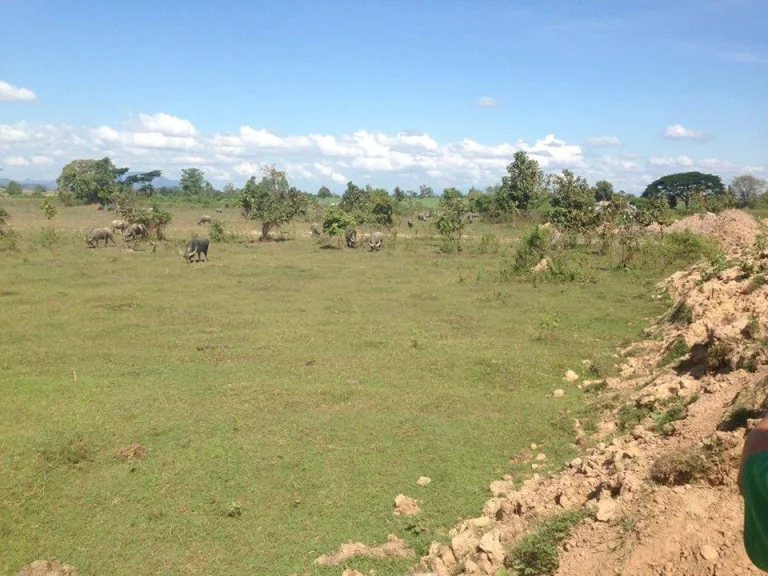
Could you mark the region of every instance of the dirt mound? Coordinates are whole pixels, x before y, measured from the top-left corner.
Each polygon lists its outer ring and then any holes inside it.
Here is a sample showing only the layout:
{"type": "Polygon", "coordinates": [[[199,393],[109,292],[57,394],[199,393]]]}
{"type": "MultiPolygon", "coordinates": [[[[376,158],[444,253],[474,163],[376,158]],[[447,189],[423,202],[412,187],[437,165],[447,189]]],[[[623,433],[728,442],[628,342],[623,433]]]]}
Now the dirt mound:
{"type": "Polygon", "coordinates": [[[764,230],[764,225],[748,214],[739,210],[732,209],[716,214],[710,213],[696,214],[679,220],[664,228],[665,232],[674,232],[688,230],[694,233],[712,237],[720,243],[723,249],[729,252],[736,251],[753,246],[756,238],[764,230]]]}
{"type": "Polygon", "coordinates": [[[357,556],[368,557],[382,559],[398,559],[410,557],[414,554],[405,541],[394,535],[389,535],[386,543],[377,547],[370,547],[360,542],[342,544],[337,551],[330,554],[321,556],[316,559],[315,563],[321,566],[335,566],[344,563],[357,556]]]}
{"type": "MultiPolygon", "coordinates": [[[[562,576],[623,574],[627,576],[758,573],[747,558],[742,542],[743,505],[737,489],[738,461],[745,433],[768,403],[768,355],[762,340],[768,308],[768,254],[746,255],[736,265],[723,271],[698,265],[674,275],[659,285],[660,292],[677,300],[675,306],[644,332],[649,338],[622,351],[621,377],[608,378],[601,396],[612,399],[595,435],[589,440],[578,422],[574,422],[574,446],[593,445],[559,472],[548,476],[535,474],[518,486],[509,475],[492,483],[482,515],[453,527],[448,544],[435,542],[413,571],[419,575],[478,574],[496,575],[502,565],[513,571],[532,566],[562,576]],[[534,543],[545,533],[558,536],[542,545],[534,543]]],[[[753,242],[757,228],[749,225],[729,237],[746,246],[753,242]]],[[[733,211],[717,217],[723,226],[744,221],[741,213],[733,211]]]]}
{"type": "Polygon", "coordinates": [[[396,497],[394,503],[395,508],[393,514],[399,516],[401,515],[406,516],[411,516],[419,514],[421,511],[416,500],[407,496],[401,494],[396,497]]]}
{"type": "Polygon", "coordinates": [[[37,560],[22,568],[17,574],[17,576],[79,576],[79,572],[74,566],[61,564],[58,560],[37,560]]]}
{"type": "Polygon", "coordinates": [[[115,452],[114,457],[121,460],[140,460],[144,458],[148,455],[149,449],[140,444],[136,443],[122,447],[115,452]]]}

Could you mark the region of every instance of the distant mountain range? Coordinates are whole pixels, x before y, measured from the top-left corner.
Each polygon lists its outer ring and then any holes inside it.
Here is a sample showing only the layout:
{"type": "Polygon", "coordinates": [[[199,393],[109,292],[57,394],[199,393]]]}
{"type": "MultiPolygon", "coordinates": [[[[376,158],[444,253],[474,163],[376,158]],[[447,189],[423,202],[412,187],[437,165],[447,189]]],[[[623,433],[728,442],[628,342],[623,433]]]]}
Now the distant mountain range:
{"type": "MultiPolygon", "coordinates": [[[[55,190],[57,185],[55,180],[33,180],[28,178],[23,180],[16,180],[21,184],[24,189],[29,189],[37,185],[41,185],[50,190],[55,190]]],[[[166,187],[175,187],[181,185],[178,181],[169,179],[161,176],[152,181],[155,188],[166,187]]],[[[0,187],[4,187],[14,179],[5,178],[0,178],[0,187]]]]}

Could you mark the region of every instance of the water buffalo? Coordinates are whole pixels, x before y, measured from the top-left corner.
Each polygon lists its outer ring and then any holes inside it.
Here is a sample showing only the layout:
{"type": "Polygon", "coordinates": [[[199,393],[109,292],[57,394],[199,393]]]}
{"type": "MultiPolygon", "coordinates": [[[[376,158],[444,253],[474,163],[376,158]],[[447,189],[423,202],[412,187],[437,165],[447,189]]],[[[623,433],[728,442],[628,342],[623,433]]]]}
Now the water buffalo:
{"type": "Polygon", "coordinates": [[[210,224],[212,219],[210,215],[204,215],[199,220],[197,225],[210,224]]]}
{"type": "Polygon", "coordinates": [[[108,228],[93,228],[90,232],[86,237],[86,241],[90,247],[97,247],[99,240],[104,240],[105,246],[106,248],[110,239],[115,246],[116,244],[114,240],[112,231],[108,228]]]}
{"type": "Polygon", "coordinates": [[[321,228],[318,223],[313,223],[311,226],[311,234],[314,236],[320,236],[321,234],[321,228]]]}
{"type": "Polygon", "coordinates": [[[220,214],[223,213],[223,209],[221,208],[216,208],[216,213],[220,214]]]}
{"type": "Polygon", "coordinates": [[[196,254],[197,256],[196,262],[201,262],[201,255],[205,256],[205,261],[208,260],[207,254],[209,245],[209,239],[195,236],[188,243],[184,252],[182,253],[188,263],[192,263],[192,259],[196,254]]]}
{"type": "Polygon", "coordinates": [[[353,228],[348,228],[345,232],[345,237],[346,245],[350,248],[357,248],[357,231],[353,228]]]}
{"type": "Polygon", "coordinates": [[[122,233],[124,233],[125,229],[129,226],[128,222],[124,220],[116,220],[111,221],[111,229],[114,234],[118,229],[122,233]]]}
{"type": "Polygon", "coordinates": [[[132,240],[136,238],[143,238],[147,236],[148,231],[145,225],[140,223],[134,223],[127,227],[124,232],[124,240],[132,240]]]}
{"type": "Polygon", "coordinates": [[[432,215],[428,212],[424,212],[426,213],[418,214],[418,217],[417,215],[418,220],[423,221],[428,221],[431,216],[432,215]]]}
{"type": "Polygon", "coordinates": [[[369,245],[371,251],[379,251],[381,247],[384,237],[382,233],[377,231],[372,233],[368,241],[369,245]]]}
{"type": "Polygon", "coordinates": [[[409,220],[408,219],[407,224],[409,228],[413,228],[414,224],[415,223],[411,220],[409,220]]]}

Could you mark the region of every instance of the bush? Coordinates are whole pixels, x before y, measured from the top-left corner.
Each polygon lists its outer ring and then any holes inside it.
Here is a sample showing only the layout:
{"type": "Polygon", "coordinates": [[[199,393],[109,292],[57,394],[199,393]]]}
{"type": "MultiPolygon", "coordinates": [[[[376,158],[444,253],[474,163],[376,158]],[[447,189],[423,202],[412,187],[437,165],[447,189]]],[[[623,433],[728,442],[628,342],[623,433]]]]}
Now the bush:
{"type": "Polygon", "coordinates": [[[548,229],[542,227],[537,225],[529,234],[521,238],[517,245],[513,267],[513,271],[518,274],[528,272],[545,257],[550,244],[550,237],[548,229]]]}
{"type": "Polygon", "coordinates": [[[653,481],[661,485],[674,486],[688,484],[695,480],[706,479],[711,485],[723,485],[730,475],[730,467],[727,462],[727,456],[725,448],[721,440],[714,437],[704,441],[701,446],[697,446],[677,449],[656,459],[651,467],[650,476],[653,481]]]}
{"type": "Polygon", "coordinates": [[[478,254],[497,254],[500,249],[500,242],[499,238],[492,233],[487,233],[482,236],[479,244],[477,250],[478,254]]]}
{"type": "Polygon", "coordinates": [[[75,197],[72,192],[62,190],[58,192],[58,198],[61,204],[66,207],[70,207],[74,205],[75,197]]]}
{"type": "Polygon", "coordinates": [[[152,210],[145,210],[135,215],[133,219],[135,223],[143,224],[147,229],[150,234],[154,234],[159,241],[165,239],[164,230],[167,225],[172,221],[172,215],[170,212],[160,209],[157,205],[153,205],[152,210]]]}
{"type": "Polygon", "coordinates": [[[670,313],[668,318],[670,322],[682,324],[691,324],[693,319],[693,311],[682,298],[675,306],[670,313]]]}
{"type": "Polygon", "coordinates": [[[35,242],[42,247],[51,250],[58,244],[59,238],[55,228],[51,226],[46,226],[41,229],[35,240],[35,242]]]}
{"type": "Polygon", "coordinates": [[[18,245],[20,237],[16,231],[12,229],[0,229],[0,251],[16,252],[18,249],[18,245]]]}
{"type": "Polygon", "coordinates": [[[559,563],[559,556],[558,547],[567,537],[573,528],[591,515],[591,511],[582,508],[568,511],[549,518],[540,523],[536,530],[515,544],[505,560],[505,567],[512,569],[520,576],[542,576],[556,573],[559,563]]]}
{"type": "Polygon", "coordinates": [[[689,353],[690,349],[684,339],[680,338],[674,342],[671,346],[669,346],[657,364],[658,367],[663,367],[672,364],[689,353]]]}
{"type": "Polygon", "coordinates": [[[211,240],[217,242],[222,242],[225,238],[225,231],[224,226],[222,222],[216,219],[213,219],[210,225],[209,234],[211,240]]]}
{"type": "Polygon", "coordinates": [[[715,341],[708,346],[707,351],[707,368],[709,372],[714,373],[730,365],[730,358],[733,353],[733,346],[723,341],[715,341]]]}
{"type": "Polygon", "coordinates": [[[354,226],[355,222],[354,218],[340,208],[333,207],[326,214],[322,226],[323,232],[329,236],[338,238],[340,242],[346,230],[354,226]]]}

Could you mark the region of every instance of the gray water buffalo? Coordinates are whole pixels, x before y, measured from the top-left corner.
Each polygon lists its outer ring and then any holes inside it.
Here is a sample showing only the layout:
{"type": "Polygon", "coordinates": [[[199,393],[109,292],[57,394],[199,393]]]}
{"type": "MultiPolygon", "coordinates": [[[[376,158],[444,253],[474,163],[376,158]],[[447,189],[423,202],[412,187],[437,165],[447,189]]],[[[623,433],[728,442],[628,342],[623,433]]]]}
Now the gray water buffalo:
{"type": "Polygon", "coordinates": [[[136,238],[146,238],[148,231],[145,225],[140,223],[134,223],[127,227],[123,232],[124,240],[132,240],[136,238]]]}
{"type": "Polygon", "coordinates": [[[197,225],[210,224],[212,220],[212,217],[208,215],[203,215],[199,220],[197,225]]]}
{"type": "Polygon", "coordinates": [[[315,223],[312,223],[311,228],[311,234],[314,236],[320,236],[322,232],[321,233],[321,228],[319,224],[315,223]]]}
{"type": "Polygon", "coordinates": [[[408,219],[407,224],[409,228],[413,228],[414,224],[415,223],[411,220],[409,220],[408,219]]]}
{"type": "Polygon", "coordinates": [[[431,216],[432,215],[428,212],[426,212],[417,215],[418,220],[423,221],[428,221],[431,216]]]}
{"type": "Polygon", "coordinates": [[[86,241],[90,247],[97,247],[99,240],[104,240],[105,247],[107,246],[110,239],[115,246],[116,244],[114,240],[112,231],[108,228],[93,228],[90,232],[86,237],[86,241]]]}
{"type": "Polygon", "coordinates": [[[368,244],[369,242],[370,251],[379,251],[381,247],[384,237],[382,233],[377,231],[372,233],[369,239],[368,244]]]}
{"type": "Polygon", "coordinates": [[[122,220],[113,220],[111,223],[111,228],[114,234],[118,229],[122,234],[129,225],[128,221],[122,220]]]}
{"type": "Polygon", "coordinates": [[[345,232],[345,239],[346,245],[350,248],[357,248],[358,243],[357,242],[357,234],[356,229],[352,228],[348,228],[345,232]]]}
{"type": "Polygon", "coordinates": [[[209,240],[206,238],[197,237],[195,236],[189,241],[183,254],[188,263],[191,263],[194,256],[197,255],[197,262],[201,262],[201,255],[205,256],[205,261],[208,261],[207,253],[209,246],[209,240]]]}
{"type": "Polygon", "coordinates": [[[223,213],[223,209],[221,208],[216,208],[215,210],[217,214],[219,214],[223,213]]]}

